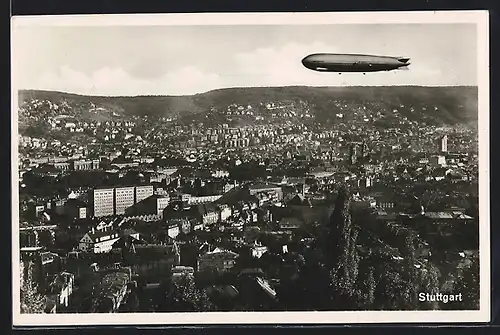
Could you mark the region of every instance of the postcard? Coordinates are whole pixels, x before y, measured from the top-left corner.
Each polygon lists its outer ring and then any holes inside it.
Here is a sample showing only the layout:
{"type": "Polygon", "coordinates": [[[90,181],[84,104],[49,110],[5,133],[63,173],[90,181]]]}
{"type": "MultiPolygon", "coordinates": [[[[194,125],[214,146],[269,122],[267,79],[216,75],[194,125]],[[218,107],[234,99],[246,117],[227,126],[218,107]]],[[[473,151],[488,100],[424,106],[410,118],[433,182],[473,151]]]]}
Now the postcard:
{"type": "Polygon", "coordinates": [[[487,11],[436,11],[430,12],[300,13],[239,13],[34,16],[12,17],[12,42],[13,318],[15,326],[273,324],[416,323],[483,322],[490,320],[489,101],[489,24],[487,11]]]}

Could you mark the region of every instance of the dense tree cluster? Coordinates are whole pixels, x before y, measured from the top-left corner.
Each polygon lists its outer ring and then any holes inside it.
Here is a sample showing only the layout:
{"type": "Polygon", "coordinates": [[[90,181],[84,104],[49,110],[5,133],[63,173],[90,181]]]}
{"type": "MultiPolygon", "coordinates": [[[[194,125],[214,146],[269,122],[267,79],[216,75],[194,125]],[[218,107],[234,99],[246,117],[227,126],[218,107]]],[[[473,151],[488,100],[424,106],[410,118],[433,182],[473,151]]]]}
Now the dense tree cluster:
{"type": "MultiPolygon", "coordinates": [[[[444,307],[437,302],[423,302],[418,299],[419,292],[436,293],[440,291],[440,271],[433,263],[417,257],[416,249],[422,242],[412,230],[389,228],[393,235],[399,241],[395,247],[384,243],[368,229],[362,229],[353,222],[349,191],[343,187],[339,193],[325,233],[317,240],[315,245],[304,252],[302,262],[298,262],[293,271],[282,278],[278,294],[282,308],[290,310],[396,310],[437,309],[444,307]]],[[[474,277],[468,273],[456,285],[464,288],[474,286],[474,277]]],[[[454,307],[458,309],[468,308],[462,304],[454,307]]],[[[370,220],[367,211],[366,221],[370,220]]]]}
{"type": "Polygon", "coordinates": [[[201,312],[212,311],[215,307],[211,301],[205,289],[201,289],[197,287],[193,276],[184,275],[180,278],[179,278],[173,282],[171,290],[168,294],[165,303],[165,308],[170,311],[181,312],[201,312]]]}
{"type": "Polygon", "coordinates": [[[37,283],[34,277],[34,266],[33,262],[28,262],[25,266],[27,268],[21,267],[25,275],[21,283],[20,292],[20,303],[21,313],[26,314],[35,314],[44,313],[46,305],[46,300],[44,296],[39,292],[37,283]]]}

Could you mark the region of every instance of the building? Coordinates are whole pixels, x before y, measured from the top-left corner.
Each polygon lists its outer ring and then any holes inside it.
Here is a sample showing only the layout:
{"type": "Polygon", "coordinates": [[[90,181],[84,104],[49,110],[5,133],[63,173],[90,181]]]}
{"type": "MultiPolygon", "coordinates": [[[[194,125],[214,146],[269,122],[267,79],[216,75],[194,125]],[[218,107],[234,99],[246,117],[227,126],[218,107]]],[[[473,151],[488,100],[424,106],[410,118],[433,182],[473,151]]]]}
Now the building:
{"type": "Polygon", "coordinates": [[[136,186],[135,189],[135,203],[139,202],[153,195],[154,194],[154,190],[152,185],[146,185],[144,186],[136,186]]]}
{"type": "Polygon", "coordinates": [[[79,249],[82,251],[97,253],[105,253],[110,252],[112,248],[114,243],[120,238],[120,234],[116,230],[106,231],[96,231],[93,229],[92,231],[85,234],[80,240],[79,245],[79,249]]]}
{"type": "Polygon", "coordinates": [[[106,188],[102,189],[95,189],[91,191],[92,211],[94,217],[110,216],[114,215],[114,188],[106,188]]]}
{"type": "MultiPolygon", "coordinates": [[[[122,215],[126,214],[127,210],[139,202],[150,197],[154,194],[153,185],[148,185],[146,186],[131,186],[111,188],[94,189],[90,192],[91,206],[90,206],[94,217],[98,217],[118,215],[122,215]]],[[[154,215],[158,213],[150,213],[154,215]]]]}
{"type": "Polygon", "coordinates": [[[439,142],[439,152],[442,153],[447,153],[448,151],[448,136],[445,134],[444,136],[440,137],[439,142]]]}
{"type": "Polygon", "coordinates": [[[205,225],[210,225],[218,222],[219,220],[219,212],[216,206],[212,204],[200,204],[194,207],[195,214],[194,212],[194,215],[205,225]]]}
{"type": "Polygon", "coordinates": [[[349,163],[352,165],[356,164],[358,156],[358,150],[357,152],[358,146],[357,148],[357,143],[351,143],[351,144],[349,147],[349,163]]]}
{"type": "Polygon", "coordinates": [[[259,193],[268,193],[272,192],[276,194],[278,201],[281,201],[283,198],[283,192],[282,188],[278,185],[269,183],[264,183],[266,184],[254,184],[249,186],[248,191],[249,189],[249,194],[253,196],[259,193]]]}
{"type": "Polygon", "coordinates": [[[223,205],[218,205],[219,210],[220,214],[220,220],[221,222],[225,222],[227,219],[231,217],[232,213],[232,212],[231,208],[227,205],[223,205]]]}
{"type": "Polygon", "coordinates": [[[430,165],[435,166],[445,166],[446,164],[446,160],[445,156],[439,155],[434,155],[430,157],[429,161],[430,165]]]}
{"type": "Polygon", "coordinates": [[[229,177],[229,172],[224,170],[217,170],[211,173],[212,177],[217,178],[225,178],[229,177]]]}
{"type": "Polygon", "coordinates": [[[393,212],[391,211],[396,211],[397,205],[397,197],[394,196],[383,195],[375,197],[376,206],[377,209],[379,209],[383,210],[387,212],[388,211],[393,212]]]}
{"type": "Polygon", "coordinates": [[[149,197],[138,202],[133,206],[125,210],[127,215],[158,215],[161,219],[163,216],[163,210],[169,205],[170,201],[170,197],[167,195],[159,195],[155,194],[155,195],[149,197]]]}
{"type": "Polygon", "coordinates": [[[45,210],[45,206],[43,205],[38,205],[36,206],[35,207],[35,216],[38,217],[43,214],[43,213],[45,210]]]}
{"type": "Polygon", "coordinates": [[[94,170],[99,169],[99,164],[100,166],[99,160],[75,160],[73,163],[73,168],[75,171],[88,170],[94,170]]]}
{"type": "Polygon", "coordinates": [[[121,215],[125,214],[126,209],[132,207],[135,203],[135,187],[121,187],[115,189],[115,215],[121,215]]]}
{"type": "Polygon", "coordinates": [[[300,228],[303,224],[302,220],[296,217],[286,217],[282,219],[281,219],[278,224],[281,231],[293,231],[300,228]]]}
{"type": "Polygon", "coordinates": [[[199,197],[191,196],[188,200],[188,204],[191,205],[196,205],[201,204],[214,202],[218,200],[223,196],[221,195],[210,195],[208,196],[197,196],[199,197]]]}
{"type": "Polygon", "coordinates": [[[167,225],[167,234],[170,238],[174,238],[174,239],[179,235],[180,231],[180,226],[177,222],[173,222],[167,225]]]}
{"type": "Polygon", "coordinates": [[[252,244],[250,250],[252,257],[260,258],[262,255],[268,251],[268,248],[260,243],[254,242],[253,246],[252,244]]]}
{"type": "Polygon", "coordinates": [[[199,271],[207,271],[214,270],[220,272],[228,271],[233,268],[236,262],[236,258],[239,256],[237,253],[230,251],[217,248],[212,251],[208,252],[203,255],[199,257],[197,267],[199,271]]]}
{"type": "Polygon", "coordinates": [[[57,169],[63,171],[68,171],[70,168],[70,163],[66,162],[58,162],[53,164],[53,166],[57,169]]]}

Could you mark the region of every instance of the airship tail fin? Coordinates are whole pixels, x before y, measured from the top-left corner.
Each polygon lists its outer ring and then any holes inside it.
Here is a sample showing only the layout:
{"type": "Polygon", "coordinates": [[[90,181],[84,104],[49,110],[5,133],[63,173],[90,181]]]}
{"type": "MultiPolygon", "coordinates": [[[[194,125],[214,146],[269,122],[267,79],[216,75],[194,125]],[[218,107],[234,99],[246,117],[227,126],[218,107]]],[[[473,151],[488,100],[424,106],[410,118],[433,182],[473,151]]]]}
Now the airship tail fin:
{"type": "Polygon", "coordinates": [[[409,57],[397,57],[398,61],[403,63],[407,63],[410,59],[409,57]]]}
{"type": "Polygon", "coordinates": [[[409,69],[408,65],[410,64],[405,64],[405,65],[398,68],[398,70],[408,71],[409,69]]]}

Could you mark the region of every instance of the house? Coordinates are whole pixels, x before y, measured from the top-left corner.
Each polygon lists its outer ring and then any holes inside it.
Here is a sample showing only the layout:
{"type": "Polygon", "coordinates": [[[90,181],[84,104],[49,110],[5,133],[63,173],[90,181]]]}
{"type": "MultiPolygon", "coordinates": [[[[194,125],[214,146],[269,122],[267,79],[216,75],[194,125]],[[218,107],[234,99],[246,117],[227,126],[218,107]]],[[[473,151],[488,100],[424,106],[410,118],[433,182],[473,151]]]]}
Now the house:
{"type": "Polygon", "coordinates": [[[218,205],[218,207],[220,215],[220,220],[221,222],[225,222],[232,214],[231,208],[227,205],[218,205]]]}
{"type": "Polygon", "coordinates": [[[167,234],[170,238],[174,238],[174,239],[179,235],[180,231],[180,227],[178,223],[176,222],[171,222],[173,223],[169,223],[167,227],[167,234]]]}
{"type": "Polygon", "coordinates": [[[235,266],[236,260],[239,256],[237,253],[231,251],[218,248],[216,248],[212,251],[210,251],[199,257],[197,267],[198,271],[214,270],[220,272],[228,271],[235,266]]]}
{"type": "Polygon", "coordinates": [[[300,206],[312,207],[312,204],[309,198],[304,197],[302,194],[297,194],[291,199],[287,202],[287,206],[297,206],[302,207],[300,206]]]}
{"type": "Polygon", "coordinates": [[[425,218],[426,220],[431,221],[436,224],[449,224],[461,222],[473,222],[474,218],[463,213],[458,211],[448,212],[426,212],[420,215],[421,218],[425,218]]]}
{"type": "Polygon", "coordinates": [[[113,221],[105,222],[107,221],[101,221],[96,225],[95,229],[98,231],[105,231],[112,230],[113,228],[113,221]]]}
{"type": "Polygon", "coordinates": [[[451,169],[447,169],[443,167],[441,167],[433,170],[431,173],[432,178],[438,181],[444,180],[451,171],[452,173],[452,170],[451,169]]]}
{"type": "Polygon", "coordinates": [[[280,230],[290,231],[293,230],[300,228],[302,224],[302,221],[299,219],[295,217],[286,217],[281,220],[280,220],[279,224],[280,230]]]}
{"type": "Polygon", "coordinates": [[[119,232],[115,230],[105,231],[97,231],[93,228],[92,231],[85,234],[80,240],[79,245],[79,249],[82,251],[97,253],[106,253],[111,251],[114,242],[116,242],[120,237],[119,232]]]}
{"type": "Polygon", "coordinates": [[[268,251],[268,248],[260,243],[254,242],[254,244],[250,246],[251,255],[254,257],[259,258],[265,253],[268,251]]]}
{"type": "Polygon", "coordinates": [[[375,197],[377,209],[381,209],[388,212],[395,211],[397,205],[396,198],[392,196],[386,195],[381,195],[383,196],[379,196],[375,197]]]}
{"type": "Polygon", "coordinates": [[[447,174],[447,178],[453,182],[467,181],[469,178],[466,172],[460,169],[454,169],[456,170],[452,170],[447,174]]]}
{"type": "Polygon", "coordinates": [[[212,204],[200,204],[193,207],[194,211],[194,215],[205,225],[210,225],[218,222],[219,220],[219,212],[216,207],[212,204]]]}

